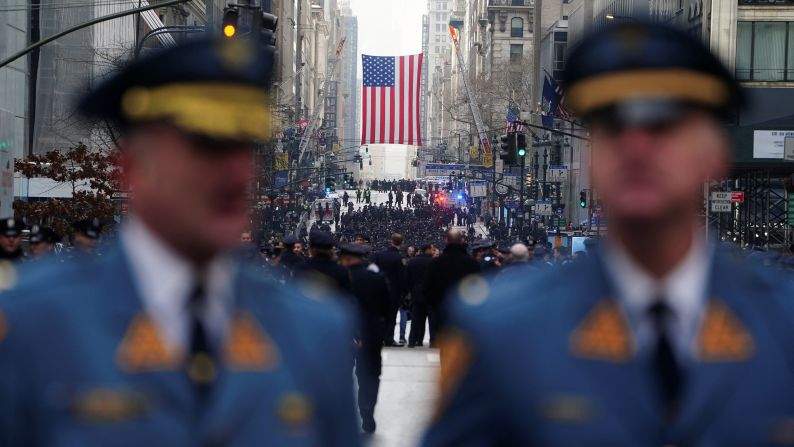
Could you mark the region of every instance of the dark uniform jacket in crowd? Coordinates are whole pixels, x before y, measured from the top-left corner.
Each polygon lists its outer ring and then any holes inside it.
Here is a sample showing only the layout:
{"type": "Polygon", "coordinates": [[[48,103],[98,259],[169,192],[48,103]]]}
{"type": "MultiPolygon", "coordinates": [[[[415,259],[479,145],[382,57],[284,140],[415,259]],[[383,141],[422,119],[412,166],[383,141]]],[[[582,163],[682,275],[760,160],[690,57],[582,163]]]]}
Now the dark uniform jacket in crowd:
{"type": "Polygon", "coordinates": [[[393,305],[399,305],[406,292],[405,281],[405,267],[402,255],[397,248],[392,246],[376,254],[373,261],[384,274],[389,282],[390,294],[393,305]]]}
{"type": "Polygon", "coordinates": [[[300,266],[295,275],[300,278],[321,283],[347,296],[352,295],[352,288],[349,270],[346,268],[325,257],[312,257],[300,266]]]}
{"type": "Polygon", "coordinates": [[[445,297],[450,291],[450,289],[466,276],[480,271],[480,264],[470,256],[466,251],[465,247],[461,245],[448,245],[441,255],[432,261],[428,269],[427,275],[427,279],[424,286],[424,296],[430,306],[440,308],[445,297]]]}
{"type": "Polygon", "coordinates": [[[302,256],[295,254],[290,248],[281,254],[281,263],[284,267],[291,274],[293,274],[302,267],[305,262],[305,258],[302,257],[302,256]]]}
{"type": "Polygon", "coordinates": [[[353,287],[353,292],[360,315],[360,330],[358,334],[362,344],[359,358],[363,358],[366,363],[365,367],[373,374],[381,374],[381,357],[380,352],[383,341],[383,323],[389,316],[391,305],[389,301],[389,291],[385,276],[381,273],[376,273],[368,269],[366,262],[350,268],[353,287]]]}
{"type": "Polygon", "coordinates": [[[428,270],[433,259],[429,254],[419,254],[408,262],[406,269],[407,275],[407,282],[411,295],[411,300],[418,303],[426,303],[423,292],[423,288],[426,280],[428,270]]]}

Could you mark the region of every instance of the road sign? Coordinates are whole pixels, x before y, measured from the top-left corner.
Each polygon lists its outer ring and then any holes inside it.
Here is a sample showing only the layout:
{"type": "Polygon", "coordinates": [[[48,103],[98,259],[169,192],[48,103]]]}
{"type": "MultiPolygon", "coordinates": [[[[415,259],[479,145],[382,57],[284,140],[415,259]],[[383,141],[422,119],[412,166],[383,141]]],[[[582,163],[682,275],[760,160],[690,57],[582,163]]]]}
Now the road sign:
{"type": "Polygon", "coordinates": [[[711,201],[730,202],[732,193],[731,192],[713,191],[715,192],[711,192],[710,197],[711,201]]]}
{"type": "Polygon", "coordinates": [[[542,216],[551,216],[553,213],[552,203],[549,201],[536,201],[535,206],[535,211],[537,215],[542,216]]]}
{"type": "Polygon", "coordinates": [[[711,207],[711,212],[731,212],[732,206],[731,202],[713,201],[712,200],[711,207]]]}
{"type": "Polygon", "coordinates": [[[128,191],[114,191],[111,195],[111,199],[116,200],[126,199],[130,198],[132,192],[128,191]]]}
{"type": "Polygon", "coordinates": [[[732,203],[742,203],[744,200],[744,192],[739,191],[735,192],[731,191],[715,191],[710,193],[710,212],[731,212],[732,208],[732,203]]]}
{"type": "Polygon", "coordinates": [[[487,187],[486,182],[478,181],[469,181],[469,193],[471,197],[487,197],[487,187]]]}
{"type": "Polygon", "coordinates": [[[568,178],[568,165],[551,165],[548,169],[548,173],[550,181],[557,181],[564,180],[568,178]]]}

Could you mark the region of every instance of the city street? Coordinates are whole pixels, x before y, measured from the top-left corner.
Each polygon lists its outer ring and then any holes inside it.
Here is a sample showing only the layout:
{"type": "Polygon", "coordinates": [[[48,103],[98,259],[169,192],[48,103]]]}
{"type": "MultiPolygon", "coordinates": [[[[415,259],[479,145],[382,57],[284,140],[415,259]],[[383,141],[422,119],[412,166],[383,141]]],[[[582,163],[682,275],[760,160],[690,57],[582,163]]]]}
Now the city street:
{"type": "Polygon", "coordinates": [[[382,355],[384,365],[375,417],[378,424],[378,428],[371,444],[374,447],[401,447],[416,446],[430,419],[435,404],[439,366],[439,355],[437,349],[421,348],[410,349],[404,348],[384,348],[382,355]]]}

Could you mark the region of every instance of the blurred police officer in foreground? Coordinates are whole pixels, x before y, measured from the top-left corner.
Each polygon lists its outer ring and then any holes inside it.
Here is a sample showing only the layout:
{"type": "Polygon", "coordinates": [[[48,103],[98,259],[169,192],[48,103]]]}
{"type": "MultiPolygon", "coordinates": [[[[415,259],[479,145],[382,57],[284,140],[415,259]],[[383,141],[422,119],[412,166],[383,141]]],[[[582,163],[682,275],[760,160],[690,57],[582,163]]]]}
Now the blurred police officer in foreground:
{"type": "Polygon", "coordinates": [[[51,228],[45,226],[35,225],[30,228],[29,244],[31,257],[35,259],[42,259],[54,253],[56,245],[60,240],[60,236],[55,233],[51,228]]]}
{"type": "Polygon", "coordinates": [[[82,105],[84,113],[118,122],[126,131],[121,145],[123,171],[132,190],[131,214],[114,247],[106,248],[104,256],[78,258],[74,263],[51,265],[48,274],[39,273],[35,284],[23,283],[0,301],[0,445],[84,446],[93,445],[179,446],[358,445],[349,367],[353,360],[348,317],[335,305],[313,299],[261,279],[261,271],[237,263],[231,255],[249,221],[248,186],[254,174],[254,142],[268,137],[267,91],[273,59],[272,49],[241,41],[218,41],[200,38],[134,62],[89,95],[82,105]]]}
{"type": "Polygon", "coordinates": [[[586,38],[570,55],[566,66],[567,102],[590,125],[593,185],[609,213],[610,233],[599,253],[580,262],[490,287],[484,280],[461,289],[452,312],[450,333],[444,344],[447,362],[442,364],[442,410],[426,438],[425,446],[493,445],[706,446],[793,445],[794,437],[794,290],[766,273],[715,252],[712,242],[705,239],[699,214],[704,181],[725,176],[731,145],[720,118],[739,102],[740,89],[721,63],[693,38],[661,26],[627,22],[586,38]]]}
{"type": "Polygon", "coordinates": [[[360,315],[360,327],[357,337],[359,346],[357,355],[355,372],[358,382],[358,405],[362,423],[362,430],[366,433],[373,433],[376,429],[374,413],[379,388],[382,365],[381,352],[383,344],[383,323],[389,316],[391,307],[388,286],[385,275],[368,270],[368,263],[365,258],[371,250],[370,246],[354,243],[340,246],[339,264],[349,269],[355,299],[360,315]]]}

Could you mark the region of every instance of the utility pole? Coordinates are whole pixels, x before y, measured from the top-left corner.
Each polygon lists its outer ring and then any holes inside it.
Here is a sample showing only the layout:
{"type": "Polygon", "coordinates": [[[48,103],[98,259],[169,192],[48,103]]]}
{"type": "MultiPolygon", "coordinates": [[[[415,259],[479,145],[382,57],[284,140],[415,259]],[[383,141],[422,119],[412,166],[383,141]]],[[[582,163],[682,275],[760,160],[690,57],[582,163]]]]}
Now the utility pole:
{"type": "Polygon", "coordinates": [[[207,29],[211,34],[214,30],[214,0],[205,0],[206,12],[206,23],[207,29]]]}

